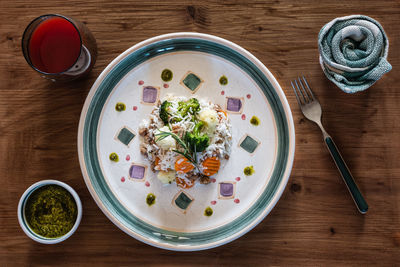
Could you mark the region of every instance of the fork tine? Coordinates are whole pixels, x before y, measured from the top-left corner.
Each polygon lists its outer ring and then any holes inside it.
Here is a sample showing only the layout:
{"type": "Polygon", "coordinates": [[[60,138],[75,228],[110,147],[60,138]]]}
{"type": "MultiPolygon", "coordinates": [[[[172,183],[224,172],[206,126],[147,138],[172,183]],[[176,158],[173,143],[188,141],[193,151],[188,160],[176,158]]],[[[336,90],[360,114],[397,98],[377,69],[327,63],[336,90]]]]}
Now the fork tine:
{"type": "Polygon", "coordinates": [[[299,97],[296,89],[292,81],[291,80],[291,84],[295,94],[297,101],[299,105],[302,105],[302,103],[299,97]]]}
{"type": "Polygon", "coordinates": [[[302,99],[304,104],[307,104],[308,102],[308,100],[306,96],[303,92],[298,84],[297,80],[295,79],[294,81],[296,85],[296,87],[298,91],[298,92],[301,96],[301,100],[302,99]]]}
{"type": "Polygon", "coordinates": [[[306,80],[304,76],[302,76],[302,77],[307,88],[309,93],[314,101],[315,99],[316,101],[316,99],[312,91],[309,86],[307,81],[306,80]]]}
{"type": "Polygon", "coordinates": [[[299,90],[305,93],[303,94],[306,96],[303,96],[307,99],[306,103],[308,103],[312,101],[312,100],[309,94],[307,94],[307,90],[305,89],[301,80],[299,76],[298,79],[300,85],[302,89],[303,90],[299,90]]]}

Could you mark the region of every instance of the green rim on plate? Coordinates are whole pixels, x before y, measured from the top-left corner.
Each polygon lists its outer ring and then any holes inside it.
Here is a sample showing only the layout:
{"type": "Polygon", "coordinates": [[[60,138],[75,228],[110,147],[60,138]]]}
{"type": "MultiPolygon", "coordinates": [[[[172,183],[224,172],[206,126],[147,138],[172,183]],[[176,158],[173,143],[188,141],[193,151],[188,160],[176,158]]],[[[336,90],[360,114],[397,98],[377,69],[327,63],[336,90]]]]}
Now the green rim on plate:
{"type": "Polygon", "coordinates": [[[247,51],[230,42],[220,38],[209,35],[192,33],[180,33],[167,35],[146,41],[128,50],[115,60],[110,65],[100,76],[92,88],[84,107],[81,118],[78,140],[78,147],[82,171],[89,190],[99,206],[107,216],[119,227],[130,235],[150,245],[173,250],[193,250],[206,249],[224,244],[237,238],[251,229],[267,215],[276,203],[285,188],[293,161],[294,149],[294,129],[290,109],[282,91],[276,81],[266,68],[247,51]],[[165,230],[149,224],[141,220],[124,208],[110,190],[101,170],[97,153],[97,132],[99,121],[104,105],[113,89],[126,74],[140,64],[150,59],[163,54],[181,51],[196,51],[215,55],[231,62],[247,73],[263,91],[272,109],[276,124],[278,136],[278,147],[276,161],[270,181],[264,191],[253,205],[236,219],[215,229],[205,231],[184,233],[165,230]],[[270,83],[272,78],[275,86],[270,83]]]}

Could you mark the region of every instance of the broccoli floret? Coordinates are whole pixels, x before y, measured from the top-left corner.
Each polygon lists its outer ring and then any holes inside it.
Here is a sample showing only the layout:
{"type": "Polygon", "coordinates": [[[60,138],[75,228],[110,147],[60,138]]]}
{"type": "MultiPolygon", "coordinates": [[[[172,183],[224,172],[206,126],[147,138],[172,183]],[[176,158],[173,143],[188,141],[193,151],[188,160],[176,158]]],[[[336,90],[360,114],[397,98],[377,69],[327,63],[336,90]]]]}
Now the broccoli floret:
{"type": "MultiPolygon", "coordinates": [[[[192,121],[195,121],[195,116],[193,115],[196,115],[200,109],[200,105],[197,99],[196,98],[192,98],[185,102],[183,101],[178,102],[178,109],[177,107],[178,112],[181,117],[185,117],[189,112],[192,116],[192,121]]],[[[174,123],[178,122],[182,120],[181,118],[176,117],[172,119],[171,122],[174,123]]]]}
{"type": "Polygon", "coordinates": [[[182,102],[182,101],[178,103],[178,111],[182,117],[184,117],[189,113],[193,115],[197,113],[200,109],[200,105],[197,99],[196,98],[192,98],[185,102],[182,102]]]}
{"type": "Polygon", "coordinates": [[[205,124],[203,121],[199,121],[195,126],[192,132],[187,132],[185,136],[185,140],[191,150],[192,151],[201,152],[205,150],[208,147],[209,143],[209,138],[207,134],[203,133],[200,132],[202,128],[203,128],[205,124]]]}
{"type": "Polygon", "coordinates": [[[164,101],[161,105],[159,111],[159,116],[166,126],[169,122],[169,118],[170,114],[168,111],[168,107],[171,106],[171,103],[167,101],[164,101]]]}

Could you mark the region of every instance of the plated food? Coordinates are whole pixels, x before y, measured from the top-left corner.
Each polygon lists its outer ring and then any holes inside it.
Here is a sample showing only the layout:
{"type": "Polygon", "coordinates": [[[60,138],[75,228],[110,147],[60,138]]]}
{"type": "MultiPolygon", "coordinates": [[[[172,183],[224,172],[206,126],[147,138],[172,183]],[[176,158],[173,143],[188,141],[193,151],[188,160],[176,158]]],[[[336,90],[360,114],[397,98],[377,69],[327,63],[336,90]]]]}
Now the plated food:
{"type": "Polygon", "coordinates": [[[265,66],[247,51],[235,44],[214,36],[195,33],[175,33],[153,38],[136,45],[123,53],[104,70],[91,89],[82,112],[78,138],[79,157],[84,179],[95,201],[110,220],[126,233],[148,244],[166,249],[191,251],[215,247],[234,240],[254,227],[271,211],[285,188],[293,161],[294,149],[294,128],[289,106],[280,86],[265,66]],[[188,114],[179,117],[179,101],[183,110],[189,106],[188,114]],[[209,177],[209,183],[201,185],[202,177],[209,177]],[[218,127],[223,125],[227,128],[218,135],[218,127]],[[192,110],[197,99],[200,110],[192,110]],[[167,113],[160,114],[162,107],[167,113]],[[197,141],[195,146],[191,146],[193,140],[197,141]],[[188,175],[197,176],[191,180],[188,175]]]}
{"type": "Polygon", "coordinates": [[[193,97],[189,98],[179,96],[167,95],[163,101],[158,103],[152,111],[148,119],[144,119],[139,128],[139,133],[142,137],[141,153],[145,155],[151,164],[151,169],[157,173],[157,177],[162,183],[169,184],[175,182],[180,188],[190,188],[194,186],[196,182],[203,184],[210,184],[210,177],[216,175],[221,167],[223,166],[225,161],[229,160],[232,142],[231,126],[226,112],[218,105],[206,100],[193,97]]]}

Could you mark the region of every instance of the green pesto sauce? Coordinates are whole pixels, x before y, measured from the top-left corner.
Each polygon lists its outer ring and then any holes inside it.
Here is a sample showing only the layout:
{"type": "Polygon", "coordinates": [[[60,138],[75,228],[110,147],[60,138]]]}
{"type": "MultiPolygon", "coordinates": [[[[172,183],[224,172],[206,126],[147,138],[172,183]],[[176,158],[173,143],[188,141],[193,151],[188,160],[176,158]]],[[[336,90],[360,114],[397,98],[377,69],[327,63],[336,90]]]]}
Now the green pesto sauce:
{"type": "Polygon", "coordinates": [[[120,102],[118,102],[115,107],[115,110],[119,112],[127,110],[126,109],[126,105],[124,103],[120,102]]]}
{"type": "Polygon", "coordinates": [[[250,119],[250,123],[253,125],[258,126],[260,123],[260,119],[258,117],[254,116],[250,119]]]}
{"type": "Polygon", "coordinates": [[[210,217],[213,213],[213,211],[211,207],[207,207],[204,212],[204,215],[210,217]]]}
{"type": "Polygon", "coordinates": [[[228,80],[226,76],[224,75],[220,77],[219,82],[221,85],[227,85],[228,84],[228,80]]]}
{"type": "Polygon", "coordinates": [[[254,170],[253,166],[248,166],[244,168],[244,173],[246,176],[250,176],[250,175],[254,174],[255,171],[254,170]]]}
{"type": "Polygon", "coordinates": [[[168,69],[164,69],[161,74],[161,77],[163,81],[168,82],[172,80],[173,76],[173,75],[172,71],[168,69]]]}
{"type": "Polygon", "coordinates": [[[41,187],[32,193],[28,199],[25,208],[25,215],[27,223],[32,231],[41,236],[48,238],[55,238],[60,237],[68,233],[72,229],[77,217],[77,205],[72,195],[65,189],[56,185],[47,185],[41,187]]]}
{"type": "Polygon", "coordinates": [[[146,203],[150,206],[154,204],[155,204],[156,196],[154,194],[150,193],[149,193],[146,198],[146,203]]]}
{"type": "Polygon", "coordinates": [[[109,158],[111,161],[118,162],[119,160],[119,158],[117,154],[113,152],[113,154],[112,152],[109,156],[109,158]]]}

